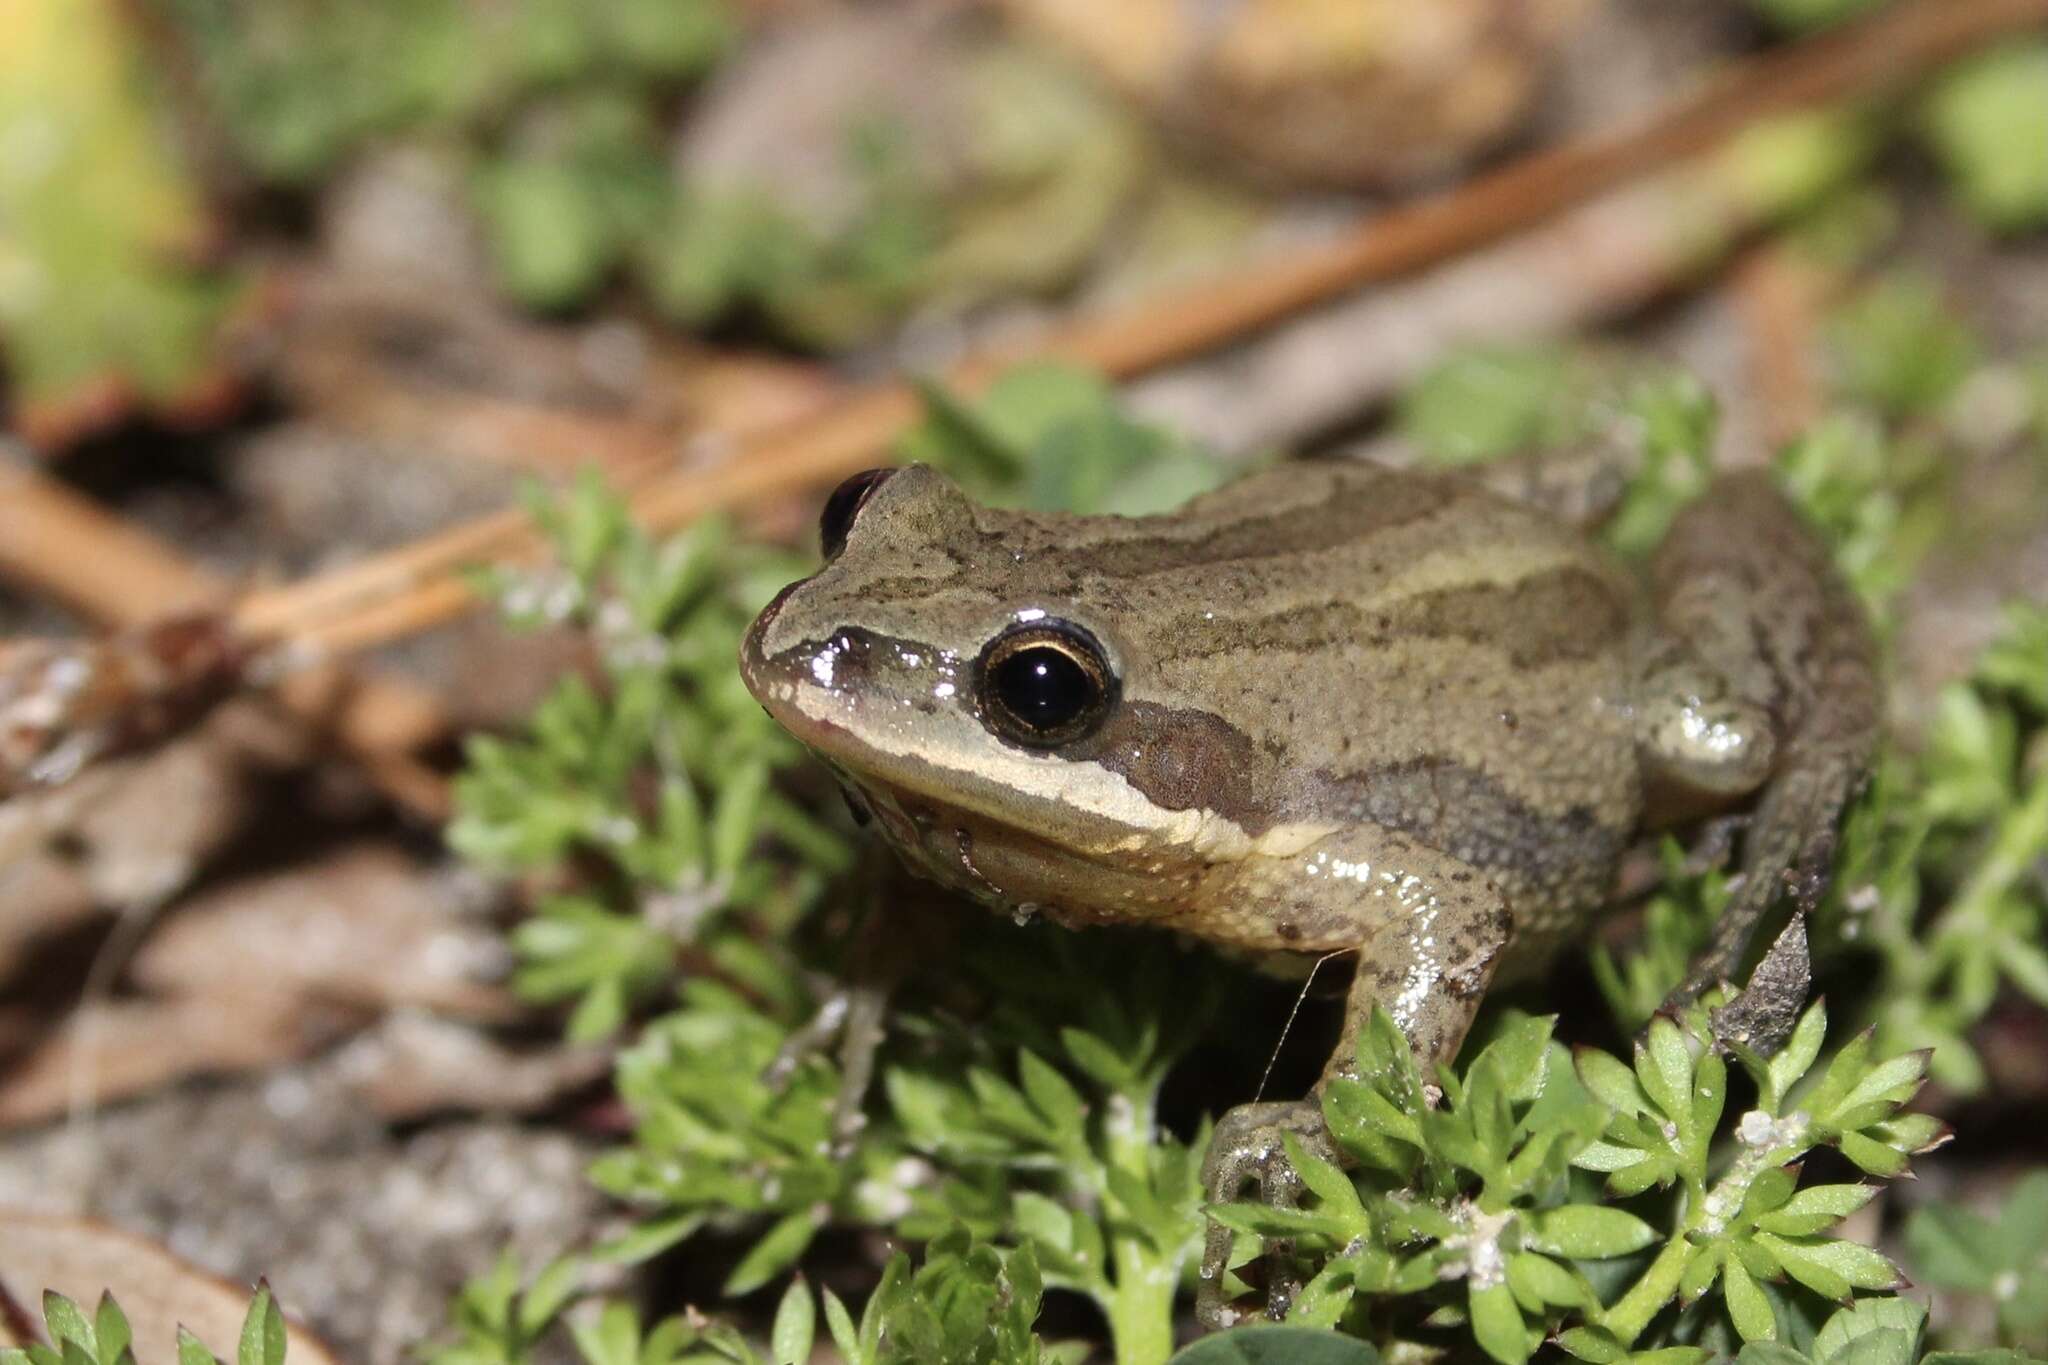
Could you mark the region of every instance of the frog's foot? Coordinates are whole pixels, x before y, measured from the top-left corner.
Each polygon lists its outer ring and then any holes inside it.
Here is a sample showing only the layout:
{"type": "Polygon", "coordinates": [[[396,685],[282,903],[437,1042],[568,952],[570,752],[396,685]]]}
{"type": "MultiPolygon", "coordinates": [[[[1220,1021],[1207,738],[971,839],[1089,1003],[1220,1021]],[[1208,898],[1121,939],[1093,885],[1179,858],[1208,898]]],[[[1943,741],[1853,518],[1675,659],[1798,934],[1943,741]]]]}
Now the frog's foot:
{"type": "Polygon", "coordinates": [[[885,985],[854,983],[840,985],[827,994],[812,1018],[790,1035],[763,1074],[763,1080],[773,1091],[784,1091],[805,1059],[835,1049],[841,1078],[833,1108],[829,1154],[839,1160],[849,1155],[866,1122],[864,1102],[873,1077],[875,1057],[884,1038],[889,991],[885,985]]]}
{"type": "Polygon", "coordinates": [[[1685,852],[1682,868],[1684,875],[1694,877],[1725,870],[1732,862],[1738,840],[1750,827],[1753,818],[1746,811],[1721,815],[1704,821],[1685,852]]]}
{"type": "MultiPolygon", "coordinates": [[[[1214,1131],[1204,1163],[1204,1185],[1212,1205],[1236,1201],[1247,1183],[1255,1184],[1260,1200],[1274,1207],[1294,1208],[1299,1202],[1304,1186],[1284,1151],[1283,1136],[1291,1134],[1310,1152],[1331,1162],[1338,1159],[1323,1118],[1320,1103],[1314,1096],[1299,1101],[1240,1105],[1225,1114],[1214,1131]]],[[[1196,1306],[1197,1321],[1208,1331],[1234,1326],[1243,1315],[1225,1297],[1225,1280],[1234,1239],[1232,1230],[1211,1219],[1208,1224],[1196,1306]]],[[[1292,1241],[1269,1238],[1262,1258],[1266,1263],[1264,1316],[1275,1321],[1285,1317],[1301,1287],[1287,1267],[1292,1261],[1292,1241]]]]}

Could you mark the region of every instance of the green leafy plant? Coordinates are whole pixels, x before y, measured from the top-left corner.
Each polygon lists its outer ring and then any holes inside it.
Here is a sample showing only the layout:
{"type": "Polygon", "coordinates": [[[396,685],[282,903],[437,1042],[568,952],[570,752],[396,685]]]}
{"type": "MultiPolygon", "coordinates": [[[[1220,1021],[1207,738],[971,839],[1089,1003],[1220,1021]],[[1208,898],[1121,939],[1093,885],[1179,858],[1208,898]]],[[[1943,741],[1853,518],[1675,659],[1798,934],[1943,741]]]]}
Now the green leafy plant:
{"type": "Polygon", "coordinates": [[[1172,1357],[1171,1365],[1378,1365],[1380,1354],[1364,1342],[1315,1329],[1276,1325],[1262,1325],[1239,1328],[1207,1337],[1172,1357]]]}
{"type": "Polygon", "coordinates": [[[538,575],[495,576],[487,584],[515,625],[574,624],[591,631],[603,687],[570,675],[539,705],[525,737],[474,739],[455,792],[461,812],[448,833],[454,847],[483,866],[507,872],[582,865],[598,872],[547,896],[517,935],[521,988],[537,1000],[577,999],[571,1035],[593,1038],[617,1028],[628,1007],[667,980],[682,946],[713,935],[738,918],[768,931],[792,923],[851,857],[839,833],[774,787],[771,776],[797,760],[795,743],[770,723],[740,684],[734,664],[740,632],[773,591],[800,571],[793,557],[757,546],[734,545],[724,525],[710,520],[656,546],[627,522],[619,501],[589,477],[561,504],[536,499],[535,511],[559,548],[560,569],[538,575]],[[793,862],[769,857],[776,847],[795,855],[793,862]]]}
{"type": "MultiPolygon", "coordinates": [[[[761,1353],[735,1329],[692,1312],[665,1318],[649,1327],[632,1305],[615,1301],[589,1304],[594,1311],[575,1315],[566,1332],[582,1365],[808,1365],[816,1315],[807,1287],[797,1280],[784,1296],[776,1315],[768,1353],[761,1353]]],[[[582,1260],[568,1257],[545,1265],[524,1288],[516,1261],[507,1256],[488,1273],[468,1283],[454,1301],[447,1332],[421,1354],[426,1365],[527,1365],[541,1355],[571,1309],[582,1301],[581,1283],[590,1267],[582,1260]]]]}
{"type": "Polygon", "coordinates": [[[999,505],[1133,515],[1170,508],[1221,483],[1230,471],[1223,462],[1175,432],[1132,419],[1119,409],[1113,389],[1099,374],[1049,362],[1009,369],[979,396],[964,399],[934,385],[926,388],[927,417],[898,443],[903,459],[933,462],[960,478],[976,496],[999,505]]]}
{"type": "Polygon", "coordinates": [[[2048,44],[2036,41],[2009,45],[1960,62],[1944,73],[1924,100],[1920,121],[1923,139],[1940,160],[1962,205],[1984,225],[2000,232],[2022,232],[2048,224],[2048,44]]]}
{"type": "Polygon", "coordinates": [[[1973,675],[1941,692],[1921,752],[1912,760],[1894,757],[1881,775],[1868,810],[1852,825],[1846,856],[1862,874],[1850,878],[1830,931],[1845,955],[1876,958],[1879,971],[1870,996],[1887,1045],[1932,1048],[1935,1078],[1961,1092],[1982,1089],[1986,1075],[1967,1034],[2009,986],[2037,1002],[2048,1003],[2048,954],[2042,943],[2048,904],[2033,870],[2048,851],[2048,776],[2038,759],[2048,707],[2048,612],[2017,604],[2009,607],[2006,633],[1986,651],[1973,675]]]}
{"type": "Polygon", "coordinates": [[[1980,361],[1980,344],[1972,329],[1945,303],[1935,282],[1917,273],[1888,274],[1860,292],[1830,321],[1829,342],[1842,395],[1892,418],[1926,415],[1951,398],[1980,361]]]}
{"type": "MultiPolygon", "coordinates": [[[[50,1290],[44,1294],[42,1303],[49,1344],[33,1343],[21,1348],[0,1348],[0,1365],[135,1365],[132,1330],[126,1316],[110,1293],[103,1294],[94,1313],[88,1316],[72,1299],[50,1290]]],[[[243,1323],[235,1357],[236,1365],[284,1365],[288,1342],[285,1320],[267,1284],[260,1282],[243,1323]]],[[[180,1327],[177,1338],[179,1365],[218,1365],[211,1350],[188,1331],[180,1327]]]]}
{"type": "Polygon", "coordinates": [[[1789,1280],[1828,1300],[1902,1283],[1891,1262],[1866,1246],[1821,1235],[1873,1197],[1876,1187],[1858,1183],[1801,1186],[1797,1162],[1813,1148],[1830,1145],[1867,1173],[1890,1178],[1944,1137],[1937,1120],[1900,1112],[1925,1077],[1926,1057],[1912,1054],[1879,1062],[1863,1034],[1814,1075],[1827,1023],[1818,1004],[1807,1012],[1787,1049],[1768,1061],[1658,1017],[1629,1063],[1588,1048],[1572,1064],[1543,1019],[1515,1018],[1462,1071],[1438,1073],[1442,1101],[1432,1107],[1404,1037],[1382,1012],[1360,1043],[1360,1079],[1332,1083],[1323,1102],[1332,1134],[1355,1168],[1349,1174],[1293,1144],[1288,1151],[1312,1196],[1300,1211],[1238,1204],[1218,1215],[1242,1233],[1293,1240],[1298,1251],[1330,1253],[1293,1307],[1293,1319],[1344,1324],[1375,1299],[1429,1327],[1462,1321],[1489,1357],[1516,1365],[1551,1335],[1571,1354],[1606,1365],[1640,1348],[1667,1307],[1717,1293],[1742,1341],[1773,1341],[1784,1329],[1758,1282],[1789,1280]],[[1733,1051],[1757,1095],[1739,1118],[1728,1114],[1730,1069],[1715,1046],[1733,1051]],[[1588,1264],[1638,1258],[1622,1277],[1602,1272],[1603,1292],[1588,1264]],[[1574,1170],[1605,1176],[1604,1190],[1573,1183],[1574,1170]],[[1625,1205],[1656,1190],[1664,1197],[1625,1205]]]}
{"type": "Polygon", "coordinates": [[[1879,7],[1888,0],[1751,0],[1751,7],[1776,26],[1790,32],[1807,32],[1834,25],[1879,7]]]}
{"type": "Polygon", "coordinates": [[[141,42],[118,11],[104,5],[54,2],[12,7],[0,46],[0,144],[11,149],[0,175],[0,345],[16,424],[33,438],[59,444],[140,407],[159,413],[197,415],[219,404],[229,372],[223,355],[227,324],[246,293],[245,282],[203,259],[217,225],[163,115],[141,42]]]}
{"type": "Polygon", "coordinates": [[[1914,1272],[1925,1284],[1989,1298],[1995,1305],[2001,1340],[2034,1353],[2048,1353],[2048,1172],[2037,1171],[2020,1180],[2002,1196],[1995,1218],[1954,1204],[1936,1203],[1916,1209],[1906,1223],[1905,1242],[1914,1272]]]}
{"type": "Polygon", "coordinates": [[[1924,1305],[1904,1299],[1863,1300],[1836,1313],[1815,1333],[1811,1345],[1803,1350],[1781,1343],[1750,1343],[1736,1357],[1737,1365],[1913,1365],[1916,1360],[1922,1365],[2025,1365],[2026,1358],[2015,1352],[1993,1350],[1920,1353],[1928,1314],[1924,1305]]]}
{"type": "Polygon", "coordinates": [[[533,0],[480,8],[453,0],[369,0],[344,6],[322,0],[166,0],[166,17],[194,56],[199,85],[242,162],[255,176],[277,185],[306,187],[379,139],[421,142],[466,181],[502,286],[515,300],[535,308],[558,309],[581,303],[623,269],[639,265],[673,230],[678,206],[659,112],[669,97],[721,58],[737,37],[738,23],[728,0],[533,0]]]}

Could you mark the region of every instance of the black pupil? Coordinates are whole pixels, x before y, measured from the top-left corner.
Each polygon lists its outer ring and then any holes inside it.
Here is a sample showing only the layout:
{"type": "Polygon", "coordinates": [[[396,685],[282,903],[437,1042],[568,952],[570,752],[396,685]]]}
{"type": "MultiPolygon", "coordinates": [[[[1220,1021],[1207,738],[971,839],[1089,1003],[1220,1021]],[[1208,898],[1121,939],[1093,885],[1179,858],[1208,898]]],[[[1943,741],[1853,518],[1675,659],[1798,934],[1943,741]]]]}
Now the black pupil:
{"type": "Polygon", "coordinates": [[[859,511],[876,486],[893,471],[886,469],[873,469],[854,475],[844,480],[827,499],[820,518],[821,543],[823,555],[828,559],[834,557],[844,546],[859,511]]]}
{"type": "Polygon", "coordinates": [[[994,671],[993,683],[1005,708],[1024,726],[1038,732],[1056,731],[1072,723],[1093,705],[1098,694],[1094,678],[1066,652],[1053,646],[1038,645],[1021,648],[1002,659],[994,671]]]}

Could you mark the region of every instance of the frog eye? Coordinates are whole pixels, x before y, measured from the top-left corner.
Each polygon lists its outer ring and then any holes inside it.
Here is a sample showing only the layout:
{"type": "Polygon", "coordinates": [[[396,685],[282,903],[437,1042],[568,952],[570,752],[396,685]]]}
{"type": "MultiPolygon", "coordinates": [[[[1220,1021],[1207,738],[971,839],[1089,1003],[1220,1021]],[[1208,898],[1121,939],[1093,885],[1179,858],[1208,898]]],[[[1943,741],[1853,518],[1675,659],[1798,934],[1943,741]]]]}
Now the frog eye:
{"type": "Polygon", "coordinates": [[[821,550],[826,560],[835,557],[843,547],[861,509],[873,494],[897,470],[890,468],[876,468],[855,474],[842,481],[826,501],[820,519],[821,550]]]}
{"type": "Polygon", "coordinates": [[[1013,628],[994,638],[983,650],[976,667],[977,692],[984,721],[999,734],[1030,747],[1051,747],[1083,737],[1097,726],[1114,703],[1118,683],[1098,643],[1084,629],[1066,622],[1040,622],[1013,628]]]}

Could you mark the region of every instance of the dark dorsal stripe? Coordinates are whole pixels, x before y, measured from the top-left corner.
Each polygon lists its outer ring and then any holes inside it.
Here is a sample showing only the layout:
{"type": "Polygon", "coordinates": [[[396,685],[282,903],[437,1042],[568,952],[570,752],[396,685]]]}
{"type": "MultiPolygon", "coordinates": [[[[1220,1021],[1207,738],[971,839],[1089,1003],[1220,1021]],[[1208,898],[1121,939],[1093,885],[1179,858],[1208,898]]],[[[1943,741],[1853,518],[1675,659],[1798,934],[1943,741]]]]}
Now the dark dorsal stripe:
{"type": "Polygon", "coordinates": [[[1349,478],[1331,481],[1331,495],[1282,512],[1220,521],[1191,520],[1182,534],[1143,533],[1144,521],[1118,523],[1127,532],[1092,537],[1086,521],[1077,525],[1066,553],[1077,567],[1101,577],[1131,579],[1213,565],[1289,557],[1334,549],[1390,529],[1423,520],[1455,502],[1469,490],[1448,480],[1420,478],[1349,478]]]}
{"type": "Polygon", "coordinates": [[[1516,669],[1590,658],[1610,647],[1628,629],[1628,609],[1607,580],[1581,565],[1561,565],[1541,571],[1513,585],[1482,583],[1429,590],[1373,610],[1342,600],[1300,605],[1257,616],[1233,616],[1227,610],[1184,613],[1158,634],[1162,659],[1187,661],[1237,653],[1267,658],[1280,653],[1307,654],[1347,645],[1369,646],[1420,640],[1455,640],[1499,648],[1516,669]]]}

